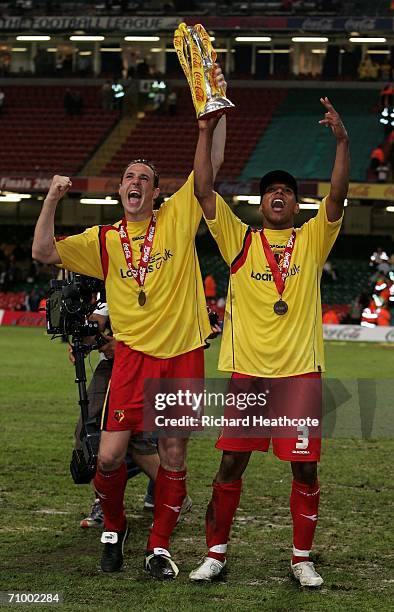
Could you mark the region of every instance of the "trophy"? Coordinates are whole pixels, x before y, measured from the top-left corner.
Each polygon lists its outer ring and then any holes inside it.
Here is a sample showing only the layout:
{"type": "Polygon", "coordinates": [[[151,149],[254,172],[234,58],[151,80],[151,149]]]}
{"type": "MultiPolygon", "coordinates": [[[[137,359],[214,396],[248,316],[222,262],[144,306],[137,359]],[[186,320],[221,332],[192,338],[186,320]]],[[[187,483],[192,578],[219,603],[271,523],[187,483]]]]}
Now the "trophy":
{"type": "Polygon", "coordinates": [[[179,60],[189,84],[195,109],[198,119],[205,119],[220,113],[227,112],[234,108],[234,104],[226,97],[224,88],[216,85],[213,76],[214,66],[217,55],[212,46],[209,35],[201,24],[191,27],[182,22],[174,33],[174,45],[179,60]]]}

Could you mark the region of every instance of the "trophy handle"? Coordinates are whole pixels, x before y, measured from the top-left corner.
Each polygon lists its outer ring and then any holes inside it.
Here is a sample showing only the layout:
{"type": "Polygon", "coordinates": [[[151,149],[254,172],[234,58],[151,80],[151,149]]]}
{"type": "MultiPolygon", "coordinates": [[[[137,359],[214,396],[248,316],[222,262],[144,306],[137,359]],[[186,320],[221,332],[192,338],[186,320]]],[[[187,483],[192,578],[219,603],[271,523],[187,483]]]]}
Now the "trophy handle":
{"type": "Polygon", "coordinates": [[[193,27],[188,27],[188,30],[191,37],[198,50],[201,59],[204,72],[204,78],[207,98],[211,99],[213,95],[210,80],[210,73],[214,65],[214,62],[211,58],[204,45],[202,41],[199,33],[193,27]]]}
{"type": "Polygon", "coordinates": [[[175,31],[174,36],[174,47],[177,53],[178,57],[180,63],[189,85],[194,106],[197,108],[198,104],[195,94],[191,70],[192,64],[192,55],[190,34],[185,23],[181,23],[175,31]]]}

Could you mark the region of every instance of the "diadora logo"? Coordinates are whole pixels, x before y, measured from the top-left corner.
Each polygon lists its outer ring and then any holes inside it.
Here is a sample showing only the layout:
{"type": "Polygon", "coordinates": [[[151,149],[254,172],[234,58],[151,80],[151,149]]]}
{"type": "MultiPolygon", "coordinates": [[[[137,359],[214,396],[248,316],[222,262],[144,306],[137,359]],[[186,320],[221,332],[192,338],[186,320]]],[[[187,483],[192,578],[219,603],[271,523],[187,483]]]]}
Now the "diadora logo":
{"type": "Polygon", "coordinates": [[[312,522],[316,522],[318,519],[318,518],[317,514],[309,515],[304,514],[300,513],[300,516],[302,516],[312,521],[312,522]]]}
{"type": "MultiPolygon", "coordinates": [[[[173,253],[169,249],[165,249],[164,254],[157,252],[149,258],[149,263],[146,269],[146,273],[150,273],[160,269],[163,264],[168,261],[173,257],[173,253]]],[[[120,268],[120,274],[121,278],[131,278],[135,276],[131,270],[120,268]]],[[[147,254],[143,253],[141,256],[142,261],[146,263],[147,254]]],[[[138,261],[137,265],[138,267],[139,263],[138,261]]]]}
{"type": "MultiPolygon", "coordinates": [[[[268,267],[267,270],[269,271],[263,272],[255,272],[253,269],[251,273],[251,278],[258,281],[262,281],[271,282],[273,281],[273,277],[271,272],[268,267]]],[[[287,271],[286,278],[287,278],[291,276],[294,276],[300,272],[300,266],[295,264],[294,264],[288,272],[287,271]]]]}
{"type": "Polygon", "coordinates": [[[162,504],[165,506],[174,511],[175,513],[179,513],[181,508],[180,506],[173,506],[166,504],[162,504]]]}

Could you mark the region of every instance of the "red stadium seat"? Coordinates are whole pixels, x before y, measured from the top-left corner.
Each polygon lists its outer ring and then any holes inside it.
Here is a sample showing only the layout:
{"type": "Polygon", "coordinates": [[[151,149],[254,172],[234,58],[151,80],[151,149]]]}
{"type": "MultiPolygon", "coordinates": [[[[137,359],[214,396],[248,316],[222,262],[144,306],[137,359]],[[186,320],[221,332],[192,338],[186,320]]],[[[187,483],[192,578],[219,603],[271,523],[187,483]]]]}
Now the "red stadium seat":
{"type": "MultiPolygon", "coordinates": [[[[173,117],[165,115],[159,116],[150,114],[141,119],[109,161],[102,172],[103,175],[118,175],[121,167],[126,165],[133,157],[149,157],[156,163],[162,176],[186,176],[192,167],[198,130],[189,90],[184,88],[178,91],[178,114],[173,117]]],[[[238,88],[231,91],[231,98],[238,108],[231,115],[227,123],[227,135],[226,160],[218,178],[236,178],[242,171],[252,151],[268,125],[277,106],[287,94],[286,90],[272,92],[265,89],[238,88]]]]}
{"type": "Polygon", "coordinates": [[[39,172],[43,174],[51,174],[62,169],[72,175],[78,173],[107,135],[108,131],[117,121],[119,114],[115,111],[104,114],[100,108],[101,100],[100,86],[88,86],[80,89],[84,102],[84,110],[81,116],[67,116],[62,105],[66,88],[59,86],[26,86],[8,85],[3,87],[8,102],[0,119],[0,129],[2,145],[0,155],[0,171],[27,173],[39,172]]]}

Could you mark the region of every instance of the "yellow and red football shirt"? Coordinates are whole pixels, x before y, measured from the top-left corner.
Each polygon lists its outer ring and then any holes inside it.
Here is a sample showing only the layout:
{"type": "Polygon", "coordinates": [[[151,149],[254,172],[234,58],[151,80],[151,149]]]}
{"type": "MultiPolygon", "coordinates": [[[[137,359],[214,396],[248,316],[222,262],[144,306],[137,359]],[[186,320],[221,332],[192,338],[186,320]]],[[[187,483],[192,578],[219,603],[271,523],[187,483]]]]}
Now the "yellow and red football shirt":
{"type": "MultiPolygon", "coordinates": [[[[142,307],[138,304],[139,286],[127,268],[118,230],[120,221],[112,226],[93,227],[80,234],[56,242],[56,247],[64,268],[82,274],[105,279],[107,300],[114,337],[134,349],[159,358],[167,358],[182,354],[204,345],[204,341],[210,332],[203,286],[194,240],[202,213],[194,194],[194,179],[192,173],[183,187],[164,203],[157,212],[157,225],[144,286],[147,301],[142,307]]],[[[140,222],[127,222],[127,228],[132,249],[133,267],[138,265],[150,218],[140,222]]]]}
{"type": "MultiPolygon", "coordinates": [[[[230,267],[230,274],[223,335],[219,360],[219,369],[261,377],[282,377],[324,371],[324,359],[320,283],[322,268],[340,230],[341,220],[331,223],[327,219],[324,199],[316,216],[296,230],[296,240],[282,298],[288,303],[288,312],[284,315],[277,315],[272,308],[279,297],[271,271],[264,252],[259,231],[253,230],[236,217],[221,197],[216,195],[216,219],[206,220],[210,231],[217,243],[224,259],[230,267]]],[[[265,234],[277,260],[281,258],[292,231],[292,228],[284,230],[265,230],[265,234]]]]}

